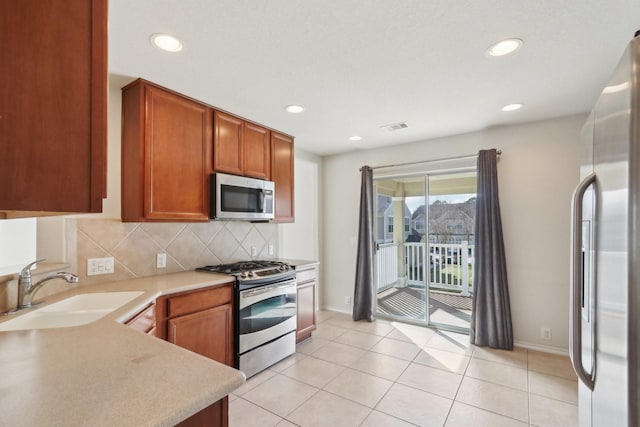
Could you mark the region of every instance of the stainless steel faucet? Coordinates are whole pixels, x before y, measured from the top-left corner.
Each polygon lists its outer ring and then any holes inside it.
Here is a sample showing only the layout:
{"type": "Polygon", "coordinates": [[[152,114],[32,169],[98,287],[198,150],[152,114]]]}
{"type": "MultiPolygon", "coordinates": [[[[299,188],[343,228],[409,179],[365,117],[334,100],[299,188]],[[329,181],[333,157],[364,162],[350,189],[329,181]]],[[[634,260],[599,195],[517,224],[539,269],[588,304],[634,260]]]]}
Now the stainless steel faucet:
{"type": "Polygon", "coordinates": [[[55,279],[63,279],[69,283],[78,283],[79,279],[75,274],[64,272],[57,272],[46,277],[34,284],[32,283],[31,268],[36,263],[44,261],[44,258],[33,262],[24,267],[20,273],[18,285],[18,302],[16,310],[32,307],[33,303],[32,303],[35,293],[48,281],[55,279]]]}

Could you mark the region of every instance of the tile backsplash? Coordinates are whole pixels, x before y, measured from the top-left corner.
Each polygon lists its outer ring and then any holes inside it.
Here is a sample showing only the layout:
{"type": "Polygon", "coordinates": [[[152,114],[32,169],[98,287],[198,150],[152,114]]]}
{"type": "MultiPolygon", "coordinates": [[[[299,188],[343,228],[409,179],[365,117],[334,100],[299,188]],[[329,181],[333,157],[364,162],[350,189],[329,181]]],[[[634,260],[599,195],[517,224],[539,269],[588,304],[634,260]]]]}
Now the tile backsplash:
{"type": "Polygon", "coordinates": [[[67,261],[80,278],[80,285],[85,285],[192,270],[199,266],[210,265],[253,259],[274,259],[277,252],[277,224],[255,223],[237,221],[200,223],[124,223],[116,219],[67,218],[65,223],[67,261]],[[114,274],[87,276],[87,259],[103,257],[114,257],[114,274]],[[156,268],[156,257],[158,253],[166,253],[166,268],[156,268]],[[273,247],[273,254],[269,254],[269,245],[273,247]],[[257,256],[251,256],[253,248],[257,256]]]}

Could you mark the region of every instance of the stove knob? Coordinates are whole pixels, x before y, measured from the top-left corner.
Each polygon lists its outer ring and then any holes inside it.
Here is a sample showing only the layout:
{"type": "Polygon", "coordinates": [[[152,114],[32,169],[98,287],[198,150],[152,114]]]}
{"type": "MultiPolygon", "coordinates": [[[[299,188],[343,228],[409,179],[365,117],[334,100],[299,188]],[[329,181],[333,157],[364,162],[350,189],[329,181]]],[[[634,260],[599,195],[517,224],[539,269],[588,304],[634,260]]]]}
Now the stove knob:
{"type": "Polygon", "coordinates": [[[249,275],[247,271],[244,271],[240,273],[240,277],[244,279],[248,278],[249,275]]]}

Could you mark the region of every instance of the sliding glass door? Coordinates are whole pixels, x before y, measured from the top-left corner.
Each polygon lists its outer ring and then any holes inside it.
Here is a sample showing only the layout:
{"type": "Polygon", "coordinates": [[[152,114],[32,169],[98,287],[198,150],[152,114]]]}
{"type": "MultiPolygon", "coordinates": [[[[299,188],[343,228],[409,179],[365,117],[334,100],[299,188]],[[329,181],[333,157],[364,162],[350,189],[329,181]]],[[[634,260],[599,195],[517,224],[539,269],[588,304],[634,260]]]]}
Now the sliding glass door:
{"type": "Polygon", "coordinates": [[[377,312],[379,316],[452,330],[467,331],[470,323],[473,267],[476,175],[473,170],[462,172],[435,172],[409,176],[375,179],[376,199],[375,237],[377,246],[376,265],[377,312]]]}
{"type": "Polygon", "coordinates": [[[426,291],[427,268],[425,270],[426,252],[425,228],[426,224],[425,210],[426,192],[424,175],[416,177],[375,180],[376,196],[376,204],[375,235],[377,247],[376,267],[377,279],[377,311],[380,315],[424,324],[428,323],[428,295],[426,291]]]}
{"type": "Polygon", "coordinates": [[[435,326],[448,329],[468,331],[471,318],[472,300],[474,237],[477,180],[475,171],[460,173],[447,173],[428,175],[429,249],[429,261],[430,269],[428,285],[430,299],[429,312],[429,323],[435,326]]]}

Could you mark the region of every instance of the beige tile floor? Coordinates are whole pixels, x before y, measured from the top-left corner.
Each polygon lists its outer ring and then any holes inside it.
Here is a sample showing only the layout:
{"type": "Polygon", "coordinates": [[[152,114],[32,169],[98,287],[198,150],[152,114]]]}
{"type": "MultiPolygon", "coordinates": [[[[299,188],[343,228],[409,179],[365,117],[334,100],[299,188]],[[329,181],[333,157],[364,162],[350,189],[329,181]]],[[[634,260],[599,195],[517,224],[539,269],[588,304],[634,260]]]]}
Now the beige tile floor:
{"type": "Polygon", "coordinates": [[[393,322],[353,322],[348,315],[322,310],[318,315],[318,328],[311,339],[299,344],[295,354],[250,379],[230,396],[229,427],[272,426],[359,426],[368,427],[389,426],[504,427],[509,426],[564,427],[577,426],[577,381],[567,357],[519,348],[511,352],[471,346],[466,335],[441,331],[393,322]]]}

